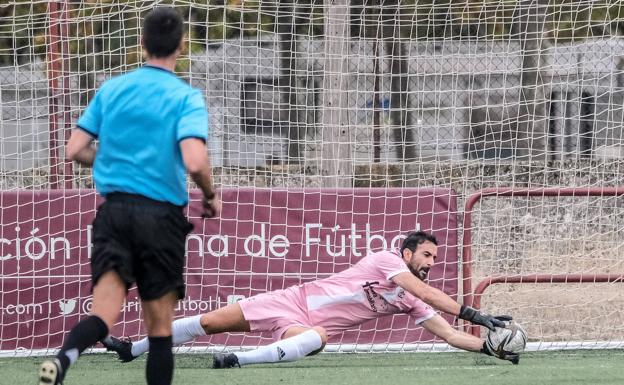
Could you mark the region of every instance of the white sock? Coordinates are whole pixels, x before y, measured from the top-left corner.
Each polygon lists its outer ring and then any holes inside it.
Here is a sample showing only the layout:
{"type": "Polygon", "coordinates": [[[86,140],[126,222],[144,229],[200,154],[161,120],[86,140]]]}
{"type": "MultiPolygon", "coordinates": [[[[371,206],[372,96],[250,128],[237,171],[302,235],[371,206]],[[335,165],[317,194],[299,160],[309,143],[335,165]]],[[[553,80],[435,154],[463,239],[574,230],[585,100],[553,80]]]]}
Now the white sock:
{"type": "Polygon", "coordinates": [[[255,349],[250,351],[233,353],[237,356],[240,365],[244,365],[260,363],[285,362],[298,360],[321,348],[322,344],[322,340],[320,335],[312,329],[298,335],[278,341],[272,344],[255,349]]]}
{"type": "MultiPolygon", "coordinates": [[[[173,322],[172,327],[172,341],[174,346],[189,342],[200,336],[204,336],[206,334],[200,322],[201,315],[179,319],[173,322]]],[[[131,351],[132,355],[136,357],[148,351],[149,349],[149,343],[148,338],[144,338],[133,343],[131,351]]]]}
{"type": "Polygon", "coordinates": [[[148,338],[144,338],[140,340],[132,342],[131,351],[132,356],[137,357],[145,353],[149,350],[149,343],[148,338]]]}
{"type": "Polygon", "coordinates": [[[192,341],[198,337],[206,335],[205,331],[201,325],[200,318],[201,320],[201,314],[196,316],[179,319],[173,322],[172,329],[172,341],[174,346],[180,345],[188,342],[192,341]]]}
{"type": "Polygon", "coordinates": [[[72,349],[70,349],[65,352],[65,356],[69,359],[70,363],[70,365],[73,365],[77,360],[79,356],[79,352],[78,349],[74,348],[72,349]]]}

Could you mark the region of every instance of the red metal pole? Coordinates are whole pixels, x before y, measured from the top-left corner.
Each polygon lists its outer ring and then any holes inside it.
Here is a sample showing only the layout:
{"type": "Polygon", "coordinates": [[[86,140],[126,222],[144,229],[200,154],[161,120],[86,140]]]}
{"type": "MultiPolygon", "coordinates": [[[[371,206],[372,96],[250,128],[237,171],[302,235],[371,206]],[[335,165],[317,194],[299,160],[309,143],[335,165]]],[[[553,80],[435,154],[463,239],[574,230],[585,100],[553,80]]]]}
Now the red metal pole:
{"type": "Polygon", "coordinates": [[[474,206],[482,197],[482,190],[469,196],[465,203],[464,218],[464,232],[462,248],[462,252],[463,302],[465,305],[470,306],[471,302],[472,285],[471,281],[472,275],[472,258],[471,254],[472,238],[472,210],[474,206]]]}
{"type": "MultiPolygon", "coordinates": [[[[546,197],[561,196],[583,197],[596,196],[615,196],[624,195],[624,186],[617,187],[591,188],[541,188],[533,189],[525,188],[521,189],[505,188],[491,188],[480,190],[474,193],[466,200],[464,212],[464,234],[462,248],[462,264],[463,304],[473,307],[472,288],[472,214],[473,208],[483,197],[492,196],[517,197],[537,197],[542,196],[546,197]]],[[[477,328],[470,325],[466,324],[464,329],[469,333],[472,327],[472,335],[477,328]]]]}
{"type": "MultiPolygon", "coordinates": [[[[506,276],[487,277],[478,284],[474,292],[473,303],[476,308],[480,308],[481,302],[481,297],[483,293],[490,285],[503,283],[507,284],[530,283],[536,284],[537,283],[605,283],[624,282],[624,274],[534,274],[530,275],[506,276]]],[[[478,337],[480,336],[479,328],[472,326],[470,333],[478,337]]]]}
{"type": "MultiPolygon", "coordinates": [[[[69,21],[69,6],[66,0],[62,0],[62,14],[60,27],[61,37],[62,74],[63,80],[63,89],[62,89],[64,104],[64,131],[63,146],[66,142],[71,134],[72,121],[71,110],[70,78],[68,74],[70,69],[69,29],[68,23],[69,21]]],[[[72,189],[73,171],[72,162],[68,162],[64,158],[62,162],[64,165],[64,189],[72,189]]]]}
{"type": "Polygon", "coordinates": [[[49,86],[49,161],[49,180],[50,188],[55,189],[59,188],[59,175],[58,134],[58,117],[59,104],[58,97],[59,91],[58,87],[59,65],[60,65],[58,56],[59,52],[58,41],[59,36],[58,11],[58,3],[52,0],[49,4],[50,21],[48,37],[49,37],[48,46],[48,61],[47,70],[49,86]]]}

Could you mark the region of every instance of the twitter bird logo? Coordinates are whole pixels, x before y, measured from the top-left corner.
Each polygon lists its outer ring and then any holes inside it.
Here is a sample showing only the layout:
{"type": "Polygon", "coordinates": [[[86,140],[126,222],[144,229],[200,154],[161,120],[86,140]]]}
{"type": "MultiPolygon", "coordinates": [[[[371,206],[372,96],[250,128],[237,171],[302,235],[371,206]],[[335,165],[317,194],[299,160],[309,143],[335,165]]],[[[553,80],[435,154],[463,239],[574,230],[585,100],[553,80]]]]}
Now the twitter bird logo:
{"type": "Polygon", "coordinates": [[[59,314],[64,315],[68,315],[72,313],[75,309],[76,305],[76,300],[74,299],[73,299],[65,301],[61,300],[58,301],[59,309],[59,314]]]}
{"type": "Polygon", "coordinates": [[[228,304],[232,304],[237,302],[243,299],[245,299],[245,296],[243,295],[228,295],[227,298],[227,302],[228,304]]]}

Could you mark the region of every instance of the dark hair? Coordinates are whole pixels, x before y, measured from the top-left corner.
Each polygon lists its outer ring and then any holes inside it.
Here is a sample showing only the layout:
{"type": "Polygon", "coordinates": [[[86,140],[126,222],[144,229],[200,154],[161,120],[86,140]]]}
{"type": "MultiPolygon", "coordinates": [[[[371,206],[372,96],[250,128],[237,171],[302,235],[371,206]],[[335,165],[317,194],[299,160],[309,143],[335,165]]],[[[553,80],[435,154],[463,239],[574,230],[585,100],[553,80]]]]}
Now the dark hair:
{"type": "Polygon", "coordinates": [[[143,37],[143,44],[149,55],[158,58],[163,58],[169,56],[174,53],[180,44],[184,33],[182,16],[174,8],[168,7],[157,7],[149,12],[145,17],[142,31],[143,37]]]}
{"type": "Polygon", "coordinates": [[[414,252],[419,245],[427,241],[432,243],[437,246],[438,245],[436,237],[432,234],[421,231],[417,231],[409,233],[402,243],[400,250],[401,255],[403,254],[403,250],[407,248],[413,252],[414,252]]]}

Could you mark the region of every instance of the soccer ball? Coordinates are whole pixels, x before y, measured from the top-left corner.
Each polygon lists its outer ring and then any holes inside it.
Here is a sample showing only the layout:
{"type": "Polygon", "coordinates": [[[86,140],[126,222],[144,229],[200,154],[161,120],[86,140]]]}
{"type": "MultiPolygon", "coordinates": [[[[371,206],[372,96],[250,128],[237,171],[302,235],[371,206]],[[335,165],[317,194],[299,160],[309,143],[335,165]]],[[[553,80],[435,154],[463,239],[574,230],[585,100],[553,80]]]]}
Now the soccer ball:
{"type": "Polygon", "coordinates": [[[503,352],[510,353],[520,353],[525,349],[527,341],[527,335],[524,329],[519,324],[514,321],[505,322],[506,328],[497,328],[493,331],[489,331],[486,338],[486,344],[489,351],[498,356],[503,352]]]}

